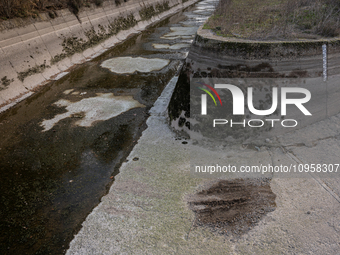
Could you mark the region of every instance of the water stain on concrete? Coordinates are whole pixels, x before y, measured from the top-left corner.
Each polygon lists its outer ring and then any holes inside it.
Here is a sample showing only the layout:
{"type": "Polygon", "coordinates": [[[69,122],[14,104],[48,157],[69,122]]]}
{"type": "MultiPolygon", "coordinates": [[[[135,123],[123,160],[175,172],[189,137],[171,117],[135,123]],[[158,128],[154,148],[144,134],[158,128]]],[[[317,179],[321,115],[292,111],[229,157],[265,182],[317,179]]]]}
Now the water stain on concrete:
{"type": "Polygon", "coordinates": [[[112,72],[121,74],[128,73],[132,74],[137,71],[141,72],[146,73],[153,71],[157,71],[162,69],[167,66],[170,62],[170,60],[164,59],[155,58],[151,59],[140,57],[132,58],[134,57],[119,57],[115,58],[109,59],[105,61],[100,65],[104,68],[107,68],[112,72]]]}
{"type": "Polygon", "coordinates": [[[53,119],[45,120],[40,125],[45,129],[42,131],[47,131],[53,128],[53,126],[63,119],[70,117],[79,118],[79,120],[73,123],[75,125],[85,127],[91,126],[94,122],[99,121],[107,120],[117,116],[122,113],[127,111],[133,108],[142,107],[146,106],[141,104],[132,98],[132,96],[116,96],[112,93],[97,93],[97,97],[86,98],[81,100],[77,102],[73,102],[63,99],[60,100],[55,103],[53,103],[59,107],[66,107],[67,112],[60,114],[56,115],[53,119]]]}
{"type": "Polygon", "coordinates": [[[221,234],[230,234],[238,236],[247,232],[268,213],[275,210],[276,205],[275,202],[276,195],[271,191],[269,179],[237,179],[235,180],[218,180],[208,184],[195,194],[188,196],[187,201],[190,209],[194,211],[196,215],[195,226],[200,226],[207,227],[221,234]]]}

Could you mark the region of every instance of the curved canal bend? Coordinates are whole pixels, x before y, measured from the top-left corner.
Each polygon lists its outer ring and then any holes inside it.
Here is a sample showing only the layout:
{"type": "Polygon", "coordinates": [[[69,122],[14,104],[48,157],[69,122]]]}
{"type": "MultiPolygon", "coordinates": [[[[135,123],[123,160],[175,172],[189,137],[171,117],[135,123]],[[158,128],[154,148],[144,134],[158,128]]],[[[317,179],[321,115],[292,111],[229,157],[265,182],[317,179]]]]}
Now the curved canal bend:
{"type": "Polygon", "coordinates": [[[215,1],[205,0],[163,21],[117,46],[91,61],[74,67],[72,71],[56,81],[50,83],[34,95],[7,111],[0,114],[0,173],[1,207],[0,232],[1,254],[60,254],[65,252],[74,235],[79,231],[82,221],[99,202],[101,197],[106,194],[121,164],[126,158],[144,129],[149,110],[165,86],[176,73],[186,56],[196,30],[213,11],[215,1]],[[120,70],[113,69],[118,66],[124,68],[120,70]]]}

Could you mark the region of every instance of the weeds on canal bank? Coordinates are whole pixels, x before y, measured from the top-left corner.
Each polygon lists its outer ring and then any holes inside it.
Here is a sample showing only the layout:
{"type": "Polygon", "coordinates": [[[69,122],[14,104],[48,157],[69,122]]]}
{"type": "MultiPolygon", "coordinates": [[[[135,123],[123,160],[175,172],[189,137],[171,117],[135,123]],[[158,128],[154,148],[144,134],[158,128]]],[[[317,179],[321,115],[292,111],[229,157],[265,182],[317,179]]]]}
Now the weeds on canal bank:
{"type": "MultiPolygon", "coordinates": [[[[105,0],[0,0],[0,20],[2,19],[4,20],[16,17],[24,18],[25,17],[31,17],[36,18],[42,12],[48,12],[49,18],[54,18],[59,15],[54,11],[67,8],[76,15],[78,14],[81,8],[86,7],[92,7],[90,5],[101,6],[105,0]]],[[[119,6],[123,1],[126,2],[129,0],[115,0],[114,2],[116,6],[119,6]]]]}
{"type": "Polygon", "coordinates": [[[143,20],[147,20],[152,18],[152,17],[170,9],[169,2],[170,1],[164,1],[161,3],[157,3],[155,6],[155,7],[152,5],[145,5],[144,3],[139,13],[142,21],[143,20]]]}
{"type": "MultiPolygon", "coordinates": [[[[137,24],[137,21],[132,13],[125,17],[121,16],[117,18],[106,27],[99,25],[97,32],[93,27],[85,32],[86,39],[74,37],[70,37],[64,38],[62,45],[63,49],[63,52],[54,56],[51,60],[51,65],[55,64],[63,59],[76,53],[81,52],[88,48],[97,44],[114,35],[118,34],[120,31],[129,29],[137,24]]],[[[142,20],[147,20],[156,15],[170,9],[169,1],[163,1],[162,3],[158,3],[154,6],[152,5],[146,6],[144,4],[139,12],[142,20]]]]}
{"type": "Polygon", "coordinates": [[[27,71],[19,72],[18,74],[18,78],[20,81],[24,81],[25,78],[34,74],[41,73],[47,68],[50,68],[50,66],[44,63],[41,65],[37,65],[26,70],[27,71]]]}
{"type": "Polygon", "coordinates": [[[14,81],[14,79],[11,79],[11,80],[6,77],[8,76],[3,76],[5,77],[2,77],[0,81],[1,81],[0,84],[0,91],[6,89],[10,84],[10,83],[14,81]]]}
{"type": "Polygon", "coordinates": [[[132,13],[125,17],[121,16],[117,18],[106,28],[100,25],[99,26],[99,30],[95,31],[93,27],[85,32],[85,37],[86,35],[87,40],[80,38],[74,37],[70,37],[64,38],[62,45],[63,49],[62,53],[58,54],[51,59],[51,63],[52,65],[60,61],[65,58],[74,54],[74,53],[81,52],[88,48],[101,42],[113,35],[115,35],[122,30],[126,30],[136,25],[137,21],[132,13]]]}
{"type": "Polygon", "coordinates": [[[340,32],[340,1],[336,0],[260,0],[256,1],[248,0],[220,0],[215,12],[206,23],[204,28],[213,29],[216,34],[229,37],[263,40],[280,39],[316,39],[322,37],[332,37],[339,36],[340,32]]]}

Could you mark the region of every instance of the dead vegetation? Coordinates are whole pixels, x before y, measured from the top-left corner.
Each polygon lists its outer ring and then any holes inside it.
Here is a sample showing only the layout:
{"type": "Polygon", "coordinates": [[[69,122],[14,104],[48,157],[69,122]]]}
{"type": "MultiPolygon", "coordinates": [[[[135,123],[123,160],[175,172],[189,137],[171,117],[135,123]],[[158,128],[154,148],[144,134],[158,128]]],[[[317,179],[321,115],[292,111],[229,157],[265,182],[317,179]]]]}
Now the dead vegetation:
{"type": "Polygon", "coordinates": [[[255,1],[251,0],[220,0],[215,12],[206,24],[204,28],[209,28],[214,30],[216,34],[223,36],[262,40],[281,39],[316,39],[322,37],[335,37],[340,35],[340,0],[259,0],[255,1]]]}
{"type": "MultiPolygon", "coordinates": [[[[81,7],[90,7],[91,3],[97,6],[101,6],[104,0],[0,0],[0,21],[16,17],[22,17],[20,18],[29,17],[37,17],[40,12],[48,12],[49,16],[53,18],[57,16],[56,10],[68,8],[71,12],[77,15],[81,7]]],[[[117,6],[121,4],[121,2],[125,2],[128,0],[110,0],[117,6]]]]}

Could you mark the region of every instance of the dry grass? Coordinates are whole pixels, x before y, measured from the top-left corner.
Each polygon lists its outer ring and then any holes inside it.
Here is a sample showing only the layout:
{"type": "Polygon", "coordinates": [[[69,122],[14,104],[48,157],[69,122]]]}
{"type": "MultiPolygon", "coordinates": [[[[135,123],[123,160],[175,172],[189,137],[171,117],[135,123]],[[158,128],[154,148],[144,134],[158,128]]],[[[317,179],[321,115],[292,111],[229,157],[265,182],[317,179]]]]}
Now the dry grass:
{"type": "MultiPolygon", "coordinates": [[[[35,17],[41,12],[48,12],[51,18],[53,18],[58,14],[54,11],[57,10],[67,8],[71,10],[76,16],[81,8],[90,6],[92,3],[99,7],[102,4],[104,0],[0,0],[0,21],[16,17],[35,17]]],[[[126,0],[110,0],[114,1],[117,6],[120,5],[121,1],[128,1],[126,0]]]]}
{"type": "Polygon", "coordinates": [[[212,29],[218,34],[225,36],[260,40],[281,39],[295,39],[329,37],[339,36],[340,30],[339,26],[340,18],[340,0],[240,0],[220,0],[215,12],[204,27],[212,29]]]}

